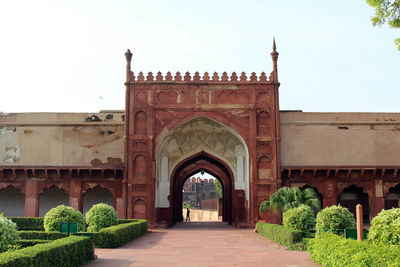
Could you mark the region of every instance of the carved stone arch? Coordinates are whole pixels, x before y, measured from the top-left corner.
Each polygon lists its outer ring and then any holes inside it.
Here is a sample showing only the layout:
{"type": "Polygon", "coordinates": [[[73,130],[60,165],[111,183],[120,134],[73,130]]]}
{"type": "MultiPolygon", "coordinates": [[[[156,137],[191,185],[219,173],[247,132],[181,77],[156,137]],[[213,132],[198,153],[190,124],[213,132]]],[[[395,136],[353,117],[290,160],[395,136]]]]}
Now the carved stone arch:
{"type": "Polygon", "coordinates": [[[370,197],[367,192],[364,192],[364,188],[355,184],[351,184],[350,186],[346,187],[344,187],[342,192],[339,194],[338,199],[338,203],[342,206],[348,208],[354,215],[355,217],[356,211],[356,205],[360,203],[363,207],[363,212],[364,222],[369,222],[369,217],[370,213],[369,202],[370,197]]]}
{"type": "Polygon", "coordinates": [[[384,208],[386,209],[397,208],[399,207],[400,195],[400,184],[396,184],[398,185],[394,185],[388,188],[387,192],[384,196],[384,208]]]}
{"type": "Polygon", "coordinates": [[[133,218],[138,219],[146,219],[147,217],[146,201],[140,198],[136,200],[135,200],[133,204],[133,218]]]}
{"type": "Polygon", "coordinates": [[[106,186],[102,186],[98,184],[93,186],[93,185],[90,186],[86,184],[84,187],[84,190],[82,190],[83,198],[82,196],[83,206],[83,213],[85,214],[92,206],[96,204],[103,203],[107,204],[115,208],[115,196],[114,192],[113,187],[106,186]]]}
{"type": "Polygon", "coordinates": [[[138,179],[141,180],[146,179],[146,177],[147,165],[145,156],[142,154],[138,154],[134,159],[134,179],[138,179]]]}
{"type": "Polygon", "coordinates": [[[64,191],[69,195],[70,189],[69,183],[40,183],[39,186],[38,191],[38,195],[39,195],[50,189],[54,187],[54,188],[58,188],[64,191]]]}
{"type": "Polygon", "coordinates": [[[10,187],[10,186],[20,190],[21,192],[21,193],[25,194],[26,190],[26,187],[24,183],[0,183],[0,190],[10,187]]]}
{"type": "Polygon", "coordinates": [[[42,188],[42,189],[39,194],[39,216],[42,217],[51,209],[60,205],[70,206],[69,205],[69,195],[65,189],[61,186],[56,184],[54,184],[47,186],[42,188]]]}
{"type": "Polygon", "coordinates": [[[264,111],[259,112],[257,115],[257,136],[261,136],[270,135],[271,131],[270,130],[269,119],[270,121],[270,114],[269,112],[264,110],[264,111]]]}
{"type": "Polygon", "coordinates": [[[161,182],[163,177],[171,177],[172,172],[178,164],[199,153],[206,153],[223,161],[233,172],[232,178],[235,180],[235,190],[244,190],[248,206],[249,200],[249,155],[247,145],[241,136],[235,131],[229,127],[219,122],[204,116],[199,116],[180,125],[169,131],[163,132],[156,139],[156,143],[158,143],[156,157],[156,207],[160,207],[165,208],[170,206],[167,200],[169,184],[169,180],[165,183],[161,182]],[[168,153],[168,165],[164,170],[162,160],[168,153]]]}
{"type": "Polygon", "coordinates": [[[134,122],[135,128],[135,132],[134,130],[135,135],[146,135],[147,133],[147,117],[145,112],[141,110],[142,111],[138,111],[135,115],[135,124],[134,122]]]}
{"type": "Polygon", "coordinates": [[[258,176],[257,178],[261,180],[266,179],[272,179],[271,164],[271,160],[269,156],[267,155],[262,155],[262,156],[258,158],[257,166],[258,172],[258,176]]]}
{"type": "Polygon", "coordinates": [[[5,186],[1,186],[0,191],[0,211],[7,217],[24,217],[25,209],[25,195],[20,189],[20,188],[13,186],[15,185],[7,184],[3,185],[5,186]]]}

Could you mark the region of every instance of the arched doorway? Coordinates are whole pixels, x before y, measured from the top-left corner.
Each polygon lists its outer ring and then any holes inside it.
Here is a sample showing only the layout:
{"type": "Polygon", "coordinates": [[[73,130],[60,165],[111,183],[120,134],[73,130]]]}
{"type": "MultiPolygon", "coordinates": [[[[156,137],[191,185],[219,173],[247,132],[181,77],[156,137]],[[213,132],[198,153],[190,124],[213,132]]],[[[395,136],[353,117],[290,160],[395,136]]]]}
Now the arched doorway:
{"type": "Polygon", "coordinates": [[[388,209],[395,208],[399,207],[400,195],[400,184],[396,184],[398,185],[389,188],[389,192],[385,195],[384,199],[385,203],[385,209],[388,209]]]}
{"type": "Polygon", "coordinates": [[[45,189],[39,196],[39,215],[40,217],[44,217],[49,210],[60,205],[63,205],[68,206],[69,204],[69,196],[65,191],[64,189],[56,187],[57,186],[53,186],[48,189],[45,189]]]}
{"type": "Polygon", "coordinates": [[[224,188],[222,219],[230,223],[244,224],[250,221],[250,213],[249,156],[247,144],[237,132],[223,124],[206,117],[201,116],[188,121],[182,124],[158,137],[159,143],[157,148],[156,159],[155,205],[156,211],[155,221],[160,224],[173,224],[182,220],[182,190],[185,180],[202,169],[219,179],[224,188]]]}
{"type": "Polygon", "coordinates": [[[368,194],[363,192],[363,188],[357,186],[353,184],[353,185],[350,186],[343,189],[343,191],[339,196],[339,201],[338,201],[341,206],[345,207],[356,216],[356,205],[360,203],[363,207],[363,218],[364,222],[369,222],[369,199],[368,194]]]}
{"type": "Polygon", "coordinates": [[[103,188],[97,185],[93,188],[87,190],[87,191],[83,196],[83,214],[86,214],[93,205],[101,203],[104,203],[114,207],[114,198],[112,194],[109,190],[103,188]]]}
{"type": "Polygon", "coordinates": [[[0,190],[0,212],[4,213],[4,216],[9,217],[24,217],[25,207],[25,195],[19,190],[21,189],[16,188],[13,186],[9,186],[6,188],[4,188],[0,190]]]}
{"type": "Polygon", "coordinates": [[[196,173],[203,171],[208,173],[217,178],[221,183],[223,188],[222,207],[222,221],[232,223],[232,197],[234,185],[234,182],[232,178],[232,171],[220,160],[204,152],[202,152],[186,160],[176,167],[172,174],[171,191],[172,192],[171,199],[173,209],[172,210],[172,219],[173,223],[183,221],[182,210],[182,196],[183,186],[186,180],[196,173]]]}

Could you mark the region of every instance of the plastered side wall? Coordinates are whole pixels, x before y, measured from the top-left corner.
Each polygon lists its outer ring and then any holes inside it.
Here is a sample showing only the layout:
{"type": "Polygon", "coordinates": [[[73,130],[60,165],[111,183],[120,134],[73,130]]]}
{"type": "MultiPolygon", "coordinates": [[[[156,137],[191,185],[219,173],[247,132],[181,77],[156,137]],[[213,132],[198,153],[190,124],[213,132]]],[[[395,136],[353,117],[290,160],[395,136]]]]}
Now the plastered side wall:
{"type": "Polygon", "coordinates": [[[123,112],[103,112],[94,114],[82,113],[36,113],[0,114],[0,165],[66,165],[99,166],[103,165],[112,166],[119,166],[123,165],[124,146],[124,123],[123,112]]]}
{"type": "Polygon", "coordinates": [[[381,166],[400,165],[400,113],[314,113],[292,112],[280,112],[281,128],[281,166],[381,166]]]}

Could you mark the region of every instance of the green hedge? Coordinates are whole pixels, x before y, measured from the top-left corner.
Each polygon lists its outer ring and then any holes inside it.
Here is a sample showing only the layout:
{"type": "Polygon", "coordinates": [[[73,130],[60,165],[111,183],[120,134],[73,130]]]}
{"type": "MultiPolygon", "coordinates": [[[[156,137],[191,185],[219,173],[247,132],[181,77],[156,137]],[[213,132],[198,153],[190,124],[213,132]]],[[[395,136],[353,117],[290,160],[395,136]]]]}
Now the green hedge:
{"type": "Polygon", "coordinates": [[[147,232],[147,220],[136,220],[133,222],[128,222],[102,229],[98,232],[93,233],[93,239],[96,247],[101,248],[113,248],[118,247],[142,235],[147,232]]]}
{"type": "Polygon", "coordinates": [[[315,239],[308,242],[308,250],[311,255],[312,260],[324,266],[334,267],[337,266],[358,266],[362,267],[389,266],[400,266],[400,249],[398,246],[382,245],[375,245],[367,241],[359,241],[351,239],[346,239],[332,233],[328,233],[315,237],[315,239]]]}
{"type": "Polygon", "coordinates": [[[58,232],[53,232],[35,231],[19,231],[19,234],[21,239],[38,240],[54,240],[66,237],[68,236],[67,234],[58,232]]]}
{"type": "Polygon", "coordinates": [[[286,247],[291,247],[297,243],[301,243],[302,241],[302,233],[299,231],[292,230],[288,229],[281,225],[265,223],[260,223],[259,221],[256,225],[256,229],[259,234],[264,237],[273,241],[286,247]]]}
{"type": "Polygon", "coordinates": [[[32,239],[20,239],[17,243],[17,245],[20,245],[22,249],[23,248],[33,246],[37,244],[48,243],[52,241],[53,240],[48,240],[32,239]]]}
{"type": "Polygon", "coordinates": [[[61,239],[45,244],[40,244],[14,251],[2,253],[0,255],[0,266],[20,267],[25,266],[38,266],[42,267],[65,266],[79,266],[84,264],[93,259],[93,244],[89,237],[77,236],[71,236],[66,238],[61,239]]]}
{"type": "Polygon", "coordinates": [[[43,222],[44,224],[44,218],[40,217],[9,217],[13,222],[17,224],[17,227],[19,231],[23,230],[30,231],[44,231],[43,222]]]}

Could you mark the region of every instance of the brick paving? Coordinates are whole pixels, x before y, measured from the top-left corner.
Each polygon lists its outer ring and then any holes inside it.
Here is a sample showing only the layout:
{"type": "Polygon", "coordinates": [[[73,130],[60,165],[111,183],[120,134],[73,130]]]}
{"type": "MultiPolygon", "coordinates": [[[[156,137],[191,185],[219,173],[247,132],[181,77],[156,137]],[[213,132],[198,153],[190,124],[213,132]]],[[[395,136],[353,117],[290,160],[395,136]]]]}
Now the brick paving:
{"type": "Polygon", "coordinates": [[[286,266],[290,267],[299,266],[320,266],[310,261],[308,252],[290,251],[277,244],[258,235],[251,229],[236,229],[231,226],[221,222],[208,223],[202,222],[193,222],[189,223],[181,223],[169,229],[154,229],[143,236],[117,249],[96,249],[96,253],[99,258],[86,266],[286,266]]]}

